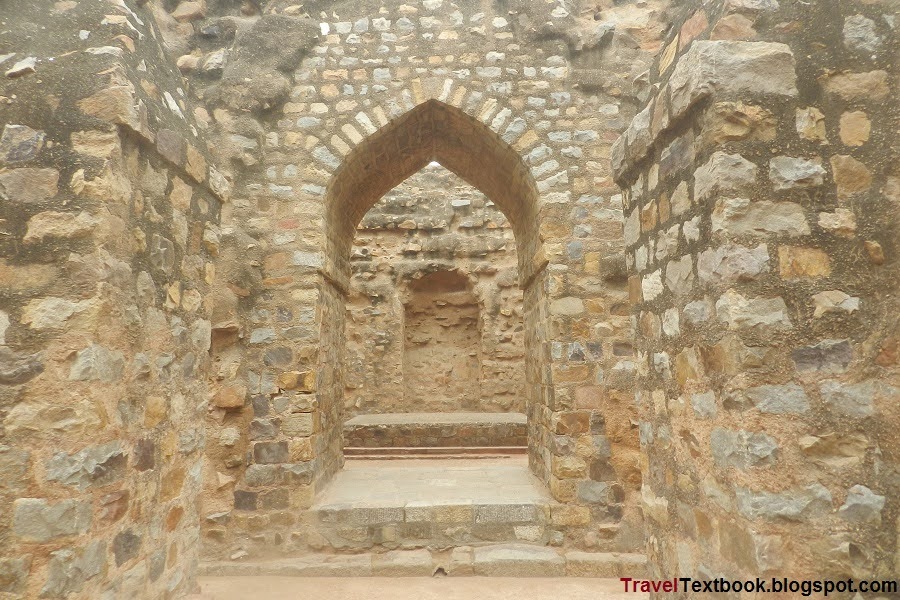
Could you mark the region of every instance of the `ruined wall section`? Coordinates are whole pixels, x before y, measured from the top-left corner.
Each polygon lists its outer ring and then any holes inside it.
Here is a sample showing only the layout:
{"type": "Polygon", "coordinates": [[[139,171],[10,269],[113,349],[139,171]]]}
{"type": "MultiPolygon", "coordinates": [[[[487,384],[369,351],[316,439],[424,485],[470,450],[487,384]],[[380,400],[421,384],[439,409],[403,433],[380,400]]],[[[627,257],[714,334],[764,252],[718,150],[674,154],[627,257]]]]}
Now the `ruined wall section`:
{"type": "Polygon", "coordinates": [[[188,11],[195,3],[160,5],[172,27],[173,47],[185,51],[177,60],[205,107],[194,111],[241,184],[226,209],[222,252],[233,258],[220,271],[238,318],[222,332],[236,340],[229,348],[231,367],[222,371],[223,409],[210,422],[210,438],[223,441],[211,451],[211,461],[226,483],[210,493],[210,543],[225,556],[275,548],[302,549],[309,542],[287,510],[307,506],[314,493],[341,465],[340,427],[345,381],[339,366],[344,326],[319,327],[342,319],[348,289],[331,268],[347,259],[325,255],[324,203],[332,176],[362,143],[428,101],[442,102],[489,128],[524,159],[541,197],[540,234],[522,254],[530,262],[539,246],[550,263],[526,292],[526,321],[533,319],[527,378],[533,467],[559,501],[581,505],[571,518],[572,540],[592,547],[623,548],[640,544],[640,518],[634,498],[640,481],[632,389],[633,367],[622,251],[621,202],[608,165],[610,147],[649,90],[641,75],[658,49],[666,21],[665,2],[513,2],[506,4],[440,0],[383,3],[354,1],[326,3],[265,2],[262,15],[239,15],[236,3],[208,3],[206,10],[188,11]],[[600,532],[586,532],[592,520],[611,524],[600,532]]]}
{"type": "Polygon", "coordinates": [[[345,419],[360,414],[395,412],[525,412],[524,334],[522,292],[518,285],[518,270],[514,235],[505,216],[480,192],[440,166],[428,166],[386,195],[362,220],[351,257],[353,271],[348,302],[345,419]],[[423,378],[411,380],[404,367],[420,357],[425,360],[434,376],[421,390],[416,388],[423,378]],[[444,277],[457,274],[468,283],[453,303],[441,284],[444,277]],[[434,286],[422,284],[437,276],[434,286]]]}
{"type": "Polygon", "coordinates": [[[724,0],[686,14],[663,50],[654,77],[660,90],[613,149],[613,165],[625,195],[625,234],[637,344],[643,457],[643,505],[650,533],[649,560],[658,577],[685,576],[741,578],[775,575],[795,578],[889,578],[897,574],[898,447],[897,286],[898,193],[896,5],[890,2],[820,2],[812,4],[724,0]]]}
{"type": "Polygon", "coordinates": [[[162,598],[193,591],[199,550],[198,499],[200,488],[210,335],[206,297],[212,279],[217,223],[228,183],[214,170],[190,112],[179,74],[166,60],[150,15],[121,1],[52,3],[29,1],[4,6],[2,45],[13,53],[0,57],[2,116],[0,139],[0,469],[0,595],[7,597],[162,598]]]}

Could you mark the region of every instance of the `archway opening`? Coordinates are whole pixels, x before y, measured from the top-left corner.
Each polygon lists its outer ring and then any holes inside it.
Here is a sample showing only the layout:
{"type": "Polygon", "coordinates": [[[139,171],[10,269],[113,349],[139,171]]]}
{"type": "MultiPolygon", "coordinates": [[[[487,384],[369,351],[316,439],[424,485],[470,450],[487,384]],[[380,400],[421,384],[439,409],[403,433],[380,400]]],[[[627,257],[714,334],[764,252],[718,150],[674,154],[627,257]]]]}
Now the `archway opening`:
{"type": "Polygon", "coordinates": [[[358,226],[351,255],[352,269],[346,319],[344,426],[344,455],[367,458],[405,449],[404,457],[506,455],[524,454],[526,448],[525,385],[526,377],[522,290],[518,286],[517,250],[510,222],[485,195],[434,161],[387,194],[366,215],[358,226]]]}
{"type": "MultiPolygon", "coordinates": [[[[368,211],[389,192],[434,161],[462,179],[488,198],[507,220],[515,238],[518,289],[522,290],[523,348],[525,359],[524,396],[530,469],[546,483],[549,452],[547,448],[549,404],[552,395],[546,333],[544,256],[538,228],[539,198],[535,183],[518,154],[488,127],[454,107],[432,100],[420,105],[371,135],[350,152],[333,175],[326,196],[326,244],[320,300],[322,326],[318,392],[322,436],[317,444],[319,480],[326,480],[343,465],[342,430],[346,383],[346,310],[351,290],[351,251],[359,224],[368,211]]],[[[445,274],[424,280],[449,289],[460,284],[445,274]]],[[[424,372],[428,366],[404,359],[404,370],[424,372]]],[[[423,292],[423,283],[409,284],[407,294],[412,297],[423,292]]],[[[429,275],[423,272],[415,280],[429,275]]]]}

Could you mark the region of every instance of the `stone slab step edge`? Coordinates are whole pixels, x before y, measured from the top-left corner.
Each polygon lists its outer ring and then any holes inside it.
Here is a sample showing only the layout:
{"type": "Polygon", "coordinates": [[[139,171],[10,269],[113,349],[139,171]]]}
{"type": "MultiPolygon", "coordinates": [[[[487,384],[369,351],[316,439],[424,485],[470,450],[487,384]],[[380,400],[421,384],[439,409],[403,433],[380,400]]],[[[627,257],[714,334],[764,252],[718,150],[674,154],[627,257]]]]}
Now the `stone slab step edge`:
{"type": "Polygon", "coordinates": [[[512,455],[522,455],[527,454],[528,450],[527,446],[498,446],[494,447],[476,446],[471,447],[453,446],[445,447],[392,447],[388,448],[370,447],[344,447],[344,455],[349,458],[360,459],[436,458],[446,459],[458,457],[473,458],[500,458],[512,455]]]}
{"type": "Polygon", "coordinates": [[[646,556],[634,553],[597,553],[523,544],[496,544],[474,547],[458,547],[448,551],[405,550],[347,555],[314,554],[300,558],[250,562],[224,561],[200,563],[199,574],[205,576],[371,577],[376,576],[405,577],[430,577],[435,575],[513,577],[582,577],[613,578],[624,577],[641,578],[646,576],[646,556]]]}

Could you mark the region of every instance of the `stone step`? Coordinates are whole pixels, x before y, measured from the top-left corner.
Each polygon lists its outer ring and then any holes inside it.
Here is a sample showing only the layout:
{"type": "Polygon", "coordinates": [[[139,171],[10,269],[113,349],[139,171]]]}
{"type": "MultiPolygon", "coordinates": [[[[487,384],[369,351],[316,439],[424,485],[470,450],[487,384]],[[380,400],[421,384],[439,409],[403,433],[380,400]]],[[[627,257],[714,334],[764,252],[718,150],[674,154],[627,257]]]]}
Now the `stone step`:
{"type": "Polygon", "coordinates": [[[550,507],[547,503],[531,502],[477,504],[471,502],[435,503],[428,501],[411,501],[401,504],[368,502],[360,505],[334,504],[313,507],[309,512],[316,530],[334,551],[356,551],[379,547],[388,549],[424,547],[450,548],[461,545],[489,542],[527,542],[548,544],[554,536],[550,526],[550,507]]]}
{"type": "Polygon", "coordinates": [[[520,413],[391,413],[387,414],[360,415],[347,420],[343,429],[345,447],[356,449],[364,448],[499,447],[527,447],[527,420],[525,415],[520,413]]]}
{"type": "Polygon", "coordinates": [[[344,457],[359,459],[393,460],[397,459],[420,458],[426,459],[431,458],[441,459],[446,458],[502,458],[510,456],[527,454],[528,449],[524,446],[497,446],[481,447],[475,446],[467,447],[454,446],[450,447],[400,447],[382,448],[344,447],[344,457]]]}
{"type": "Polygon", "coordinates": [[[199,574],[203,576],[242,576],[357,577],[386,576],[398,577],[463,576],[519,577],[587,577],[610,578],[626,577],[641,578],[646,576],[646,558],[643,554],[587,552],[529,544],[516,543],[472,546],[459,546],[445,550],[428,549],[402,550],[345,555],[315,554],[297,558],[260,561],[226,561],[200,563],[199,574]]]}

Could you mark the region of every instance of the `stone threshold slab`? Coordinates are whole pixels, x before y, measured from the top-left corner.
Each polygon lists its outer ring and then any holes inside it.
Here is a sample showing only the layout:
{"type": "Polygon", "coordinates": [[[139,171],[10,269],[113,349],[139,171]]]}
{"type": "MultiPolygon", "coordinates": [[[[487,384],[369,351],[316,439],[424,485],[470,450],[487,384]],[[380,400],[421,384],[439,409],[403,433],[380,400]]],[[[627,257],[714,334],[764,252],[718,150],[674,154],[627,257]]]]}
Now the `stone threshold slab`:
{"type": "Polygon", "coordinates": [[[503,577],[590,577],[595,578],[642,577],[646,575],[646,556],[637,553],[588,552],[528,544],[493,544],[480,546],[464,546],[446,550],[416,549],[346,555],[318,554],[297,558],[261,561],[221,561],[200,563],[199,576],[282,576],[305,577],[428,577],[437,575],[503,577]]]}

